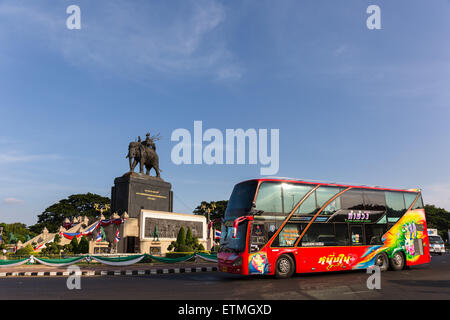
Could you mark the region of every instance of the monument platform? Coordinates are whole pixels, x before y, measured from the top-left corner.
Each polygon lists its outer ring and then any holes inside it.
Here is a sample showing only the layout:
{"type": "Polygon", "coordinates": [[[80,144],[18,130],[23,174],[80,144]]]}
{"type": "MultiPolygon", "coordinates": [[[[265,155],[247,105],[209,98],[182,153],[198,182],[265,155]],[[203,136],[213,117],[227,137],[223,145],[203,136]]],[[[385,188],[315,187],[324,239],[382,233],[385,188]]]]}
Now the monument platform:
{"type": "Polygon", "coordinates": [[[173,212],[173,193],[171,189],[171,184],[160,178],[150,176],[143,174],[133,172],[129,172],[115,179],[111,192],[111,212],[117,212],[119,215],[126,211],[130,218],[138,218],[142,209],[164,211],[169,212],[173,212]]]}

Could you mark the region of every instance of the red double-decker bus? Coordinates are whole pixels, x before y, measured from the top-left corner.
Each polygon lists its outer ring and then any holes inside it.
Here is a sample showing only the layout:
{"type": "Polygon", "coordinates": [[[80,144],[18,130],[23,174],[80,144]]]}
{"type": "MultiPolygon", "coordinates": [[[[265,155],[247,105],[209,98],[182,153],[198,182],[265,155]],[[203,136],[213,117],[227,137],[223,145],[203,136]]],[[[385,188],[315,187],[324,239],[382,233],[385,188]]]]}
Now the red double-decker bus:
{"type": "Polygon", "coordinates": [[[241,182],[234,187],[223,219],[218,261],[220,271],[247,275],[254,274],[275,275],[280,278],[285,278],[297,273],[335,271],[363,269],[376,265],[383,271],[390,269],[401,270],[408,266],[430,262],[429,243],[425,215],[421,193],[418,189],[402,190],[378,187],[358,186],[330,183],[309,182],[293,179],[277,178],[275,179],[258,179],[241,182]]]}

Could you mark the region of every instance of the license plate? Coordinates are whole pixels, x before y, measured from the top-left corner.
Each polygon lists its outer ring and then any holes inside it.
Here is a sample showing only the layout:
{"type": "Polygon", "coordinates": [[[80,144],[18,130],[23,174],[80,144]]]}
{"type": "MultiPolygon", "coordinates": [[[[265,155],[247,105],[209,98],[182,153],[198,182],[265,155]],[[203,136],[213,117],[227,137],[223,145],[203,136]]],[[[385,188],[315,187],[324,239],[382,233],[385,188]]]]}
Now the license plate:
{"type": "Polygon", "coordinates": [[[222,271],[225,272],[227,272],[227,268],[225,265],[223,268],[222,266],[222,271]]]}

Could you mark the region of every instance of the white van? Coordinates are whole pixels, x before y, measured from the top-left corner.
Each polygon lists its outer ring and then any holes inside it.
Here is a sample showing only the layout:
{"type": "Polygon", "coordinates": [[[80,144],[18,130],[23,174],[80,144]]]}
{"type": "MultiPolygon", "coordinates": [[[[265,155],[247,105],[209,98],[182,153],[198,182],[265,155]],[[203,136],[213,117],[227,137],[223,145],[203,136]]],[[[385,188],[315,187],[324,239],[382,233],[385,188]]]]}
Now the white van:
{"type": "Polygon", "coordinates": [[[429,237],[429,241],[430,247],[429,249],[430,253],[437,253],[441,255],[443,254],[441,253],[445,253],[445,247],[443,239],[438,235],[431,235],[429,237]]]}

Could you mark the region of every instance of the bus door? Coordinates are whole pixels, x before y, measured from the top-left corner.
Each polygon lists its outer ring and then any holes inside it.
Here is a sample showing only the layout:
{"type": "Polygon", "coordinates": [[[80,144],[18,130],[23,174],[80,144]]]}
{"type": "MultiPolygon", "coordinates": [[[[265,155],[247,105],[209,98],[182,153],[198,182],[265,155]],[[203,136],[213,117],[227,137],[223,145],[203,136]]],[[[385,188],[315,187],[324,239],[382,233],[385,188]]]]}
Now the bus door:
{"type": "Polygon", "coordinates": [[[358,263],[358,262],[367,250],[368,248],[365,239],[365,237],[363,225],[351,225],[350,223],[349,227],[350,241],[352,248],[351,246],[351,251],[353,258],[353,265],[358,263]]]}

